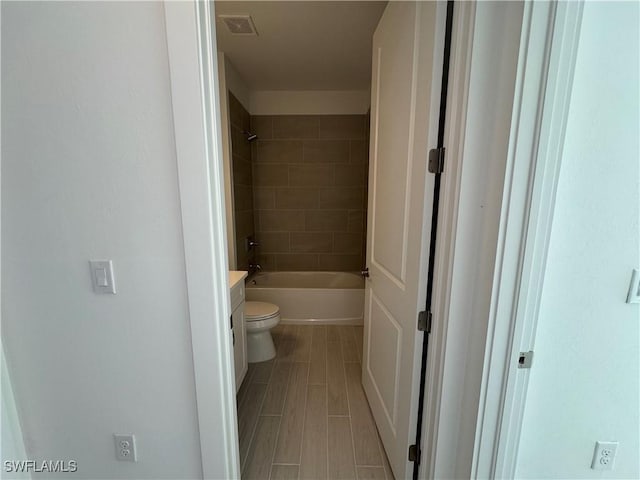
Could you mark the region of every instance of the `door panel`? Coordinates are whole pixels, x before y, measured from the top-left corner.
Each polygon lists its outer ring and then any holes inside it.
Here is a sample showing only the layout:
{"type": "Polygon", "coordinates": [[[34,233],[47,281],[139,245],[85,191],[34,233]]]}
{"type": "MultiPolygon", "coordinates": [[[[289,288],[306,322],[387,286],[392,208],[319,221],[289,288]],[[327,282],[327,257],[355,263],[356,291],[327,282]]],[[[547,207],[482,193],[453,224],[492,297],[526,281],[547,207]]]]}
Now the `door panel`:
{"type": "Polygon", "coordinates": [[[389,2],[374,35],[373,49],[371,127],[367,256],[370,273],[365,292],[365,324],[363,370],[363,385],[392,468],[397,479],[404,478],[410,473],[407,457],[408,447],[415,435],[415,424],[418,395],[416,381],[419,367],[421,336],[416,327],[418,312],[425,304],[430,215],[432,206],[433,178],[426,171],[428,146],[436,144],[442,53],[433,57],[436,50],[436,16],[444,24],[444,19],[436,2],[389,2]]]}

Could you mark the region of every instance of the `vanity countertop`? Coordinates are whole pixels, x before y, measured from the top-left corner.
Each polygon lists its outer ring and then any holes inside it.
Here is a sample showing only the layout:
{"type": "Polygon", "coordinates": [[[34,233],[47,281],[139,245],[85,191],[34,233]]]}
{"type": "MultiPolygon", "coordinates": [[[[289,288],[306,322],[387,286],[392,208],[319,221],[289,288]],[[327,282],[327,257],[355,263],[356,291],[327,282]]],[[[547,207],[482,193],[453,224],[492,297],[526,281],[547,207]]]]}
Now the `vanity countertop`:
{"type": "Polygon", "coordinates": [[[233,289],[238,283],[242,281],[247,277],[248,273],[249,272],[243,271],[229,271],[229,285],[230,289],[233,289]]]}

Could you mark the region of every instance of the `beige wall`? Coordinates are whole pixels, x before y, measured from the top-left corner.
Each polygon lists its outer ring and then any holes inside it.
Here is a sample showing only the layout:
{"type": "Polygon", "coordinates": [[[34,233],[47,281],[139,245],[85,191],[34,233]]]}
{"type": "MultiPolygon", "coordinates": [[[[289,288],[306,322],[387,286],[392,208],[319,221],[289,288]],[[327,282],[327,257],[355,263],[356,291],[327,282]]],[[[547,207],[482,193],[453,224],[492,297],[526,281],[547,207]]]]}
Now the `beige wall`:
{"type": "Polygon", "coordinates": [[[249,263],[254,263],[254,252],[246,248],[246,238],[254,235],[254,215],[252,185],[251,147],[244,132],[250,130],[250,117],[248,112],[234,95],[229,91],[229,109],[231,140],[232,172],[233,197],[235,229],[236,263],[238,270],[248,270],[249,263]]]}
{"type": "Polygon", "coordinates": [[[326,270],[347,271],[359,270],[364,264],[367,174],[368,170],[368,117],[364,115],[280,115],[276,116],[251,116],[251,130],[260,138],[253,144],[253,178],[256,238],[261,244],[258,250],[258,261],[265,270],[320,271],[326,270]]]}

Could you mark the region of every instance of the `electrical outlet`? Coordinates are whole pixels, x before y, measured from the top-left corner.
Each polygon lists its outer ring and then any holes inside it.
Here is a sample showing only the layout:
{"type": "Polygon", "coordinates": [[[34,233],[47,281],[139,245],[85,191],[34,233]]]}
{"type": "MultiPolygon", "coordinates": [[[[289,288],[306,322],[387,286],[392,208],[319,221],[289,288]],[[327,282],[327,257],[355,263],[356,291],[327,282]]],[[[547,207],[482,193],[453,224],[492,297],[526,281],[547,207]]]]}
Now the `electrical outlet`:
{"type": "Polygon", "coordinates": [[[122,461],[126,461],[137,462],[137,456],[135,440],[135,436],[132,434],[114,434],[114,438],[116,451],[116,459],[122,461]]]}
{"type": "Polygon", "coordinates": [[[612,470],[614,466],[615,456],[619,442],[613,442],[597,441],[595,447],[592,461],[591,468],[595,470],[612,470]]]}

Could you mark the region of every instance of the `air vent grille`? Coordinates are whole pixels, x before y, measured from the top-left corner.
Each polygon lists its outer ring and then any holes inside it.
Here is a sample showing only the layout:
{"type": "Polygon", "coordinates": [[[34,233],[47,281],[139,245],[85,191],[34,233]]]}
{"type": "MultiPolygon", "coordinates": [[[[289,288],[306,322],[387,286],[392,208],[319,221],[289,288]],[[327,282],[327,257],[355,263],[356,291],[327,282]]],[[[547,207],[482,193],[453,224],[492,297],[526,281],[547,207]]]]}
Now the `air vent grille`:
{"type": "Polygon", "coordinates": [[[248,15],[219,15],[219,19],[223,21],[230,33],[234,35],[249,35],[258,36],[252,18],[248,15]]]}

